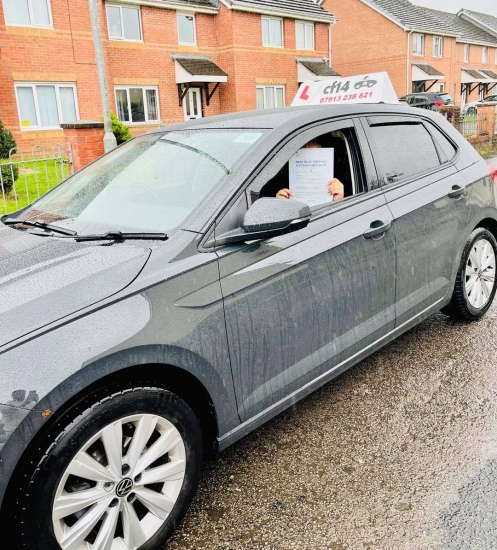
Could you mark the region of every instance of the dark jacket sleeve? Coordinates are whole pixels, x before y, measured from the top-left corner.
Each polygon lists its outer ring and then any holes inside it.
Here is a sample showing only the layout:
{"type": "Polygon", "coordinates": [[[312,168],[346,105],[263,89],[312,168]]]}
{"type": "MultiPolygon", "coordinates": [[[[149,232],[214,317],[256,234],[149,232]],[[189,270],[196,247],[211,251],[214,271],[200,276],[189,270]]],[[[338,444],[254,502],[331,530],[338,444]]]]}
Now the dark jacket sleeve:
{"type": "Polygon", "coordinates": [[[266,197],[266,198],[275,197],[280,190],[285,188],[289,188],[289,165],[290,164],[286,163],[283,168],[279,171],[277,175],[266,183],[259,194],[259,198],[266,197]]]}

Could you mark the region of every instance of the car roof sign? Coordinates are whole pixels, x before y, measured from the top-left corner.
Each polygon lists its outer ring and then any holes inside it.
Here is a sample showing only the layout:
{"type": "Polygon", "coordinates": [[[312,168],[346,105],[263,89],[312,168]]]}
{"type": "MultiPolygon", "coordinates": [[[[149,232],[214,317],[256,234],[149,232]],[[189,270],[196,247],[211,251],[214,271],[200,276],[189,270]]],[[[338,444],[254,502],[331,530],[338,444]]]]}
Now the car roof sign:
{"type": "Polygon", "coordinates": [[[292,106],[367,103],[381,103],[398,104],[399,101],[387,72],[377,73],[347,77],[334,78],[318,81],[306,81],[302,83],[293,101],[292,106]]]}

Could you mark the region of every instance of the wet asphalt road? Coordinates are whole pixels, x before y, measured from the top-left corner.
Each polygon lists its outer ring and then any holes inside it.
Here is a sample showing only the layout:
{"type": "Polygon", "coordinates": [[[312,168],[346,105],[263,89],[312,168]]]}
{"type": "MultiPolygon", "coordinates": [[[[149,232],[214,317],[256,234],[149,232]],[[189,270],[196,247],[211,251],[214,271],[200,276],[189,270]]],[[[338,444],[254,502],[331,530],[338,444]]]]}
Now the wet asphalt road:
{"type": "Polygon", "coordinates": [[[438,313],[209,462],[202,479],[199,492],[181,527],[166,546],[167,550],[192,549],[232,549],[429,550],[497,550],[497,301],[483,320],[472,324],[456,323],[438,313]]]}
{"type": "Polygon", "coordinates": [[[167,549],[280,549],[491,550],[497,548],[497,305],[495,302],[486,317],[475,324],[456,323],[440,314],[435,315],[209,462],[202,479],[199,493],[181,527],[167,545],[167,549]]]}

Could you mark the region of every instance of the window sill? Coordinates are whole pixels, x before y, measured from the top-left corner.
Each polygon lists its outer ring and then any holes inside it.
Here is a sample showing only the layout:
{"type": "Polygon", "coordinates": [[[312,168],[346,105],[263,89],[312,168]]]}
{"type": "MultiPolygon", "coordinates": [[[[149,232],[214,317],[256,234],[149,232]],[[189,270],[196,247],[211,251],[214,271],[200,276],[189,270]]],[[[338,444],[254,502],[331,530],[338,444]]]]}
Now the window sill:
{"type": "Polygon", "coordinates": [[[131,127],[146,126],[160,126],[161,122],[159,119],[158,121],[140,122],[136,122],[120,121],[120,122],[131,127]]]}
{"type": "Polygon", "coordinates": [[[109,37],[109,41],[117,43],[128,43],[143,44],[144,42],[145,41],[141,40],[123,39],[117,38],[109,37]]]}
{"type": "Polygon", "coordinates": [[[31,127],[21,126],[20,129],[24,132],[35,132],[39,131],[44,132],[49,132],[58,131],[62,132],[63,130],[60,126],[56,127],[31,127]]]}
{"type": "Polygon", "coordinates": [[[8,28],[19,28],[36,29],[51,30],[55,30],[53,26],[54,25],[35,25],[25,24],[27,25],[19,24],[10,24],[6,23],[5,26],[8,28]]]}
{"type": "Polygon", "coordinates": [[[286,48],[283,46],[273,45],[263,44],[262,47],[268,49],[272,49],[283,50],[286,48]]]}

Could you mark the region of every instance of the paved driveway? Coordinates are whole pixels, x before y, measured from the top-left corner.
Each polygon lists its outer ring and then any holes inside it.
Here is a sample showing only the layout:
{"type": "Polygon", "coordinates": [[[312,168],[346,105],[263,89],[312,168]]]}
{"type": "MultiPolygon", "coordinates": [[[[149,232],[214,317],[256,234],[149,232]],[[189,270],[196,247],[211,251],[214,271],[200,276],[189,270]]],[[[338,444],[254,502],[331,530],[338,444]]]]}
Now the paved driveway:
{"type": "Polygon", "coordinates": [[[495,304],[485,318],[476,324],[455,323],[437,314],[234,446],[208,464],[196,499],[181,528],[169,543],[168,549],[286,549],[471,550],[497,549],[497,345],[497,308],[495,304]]]}

